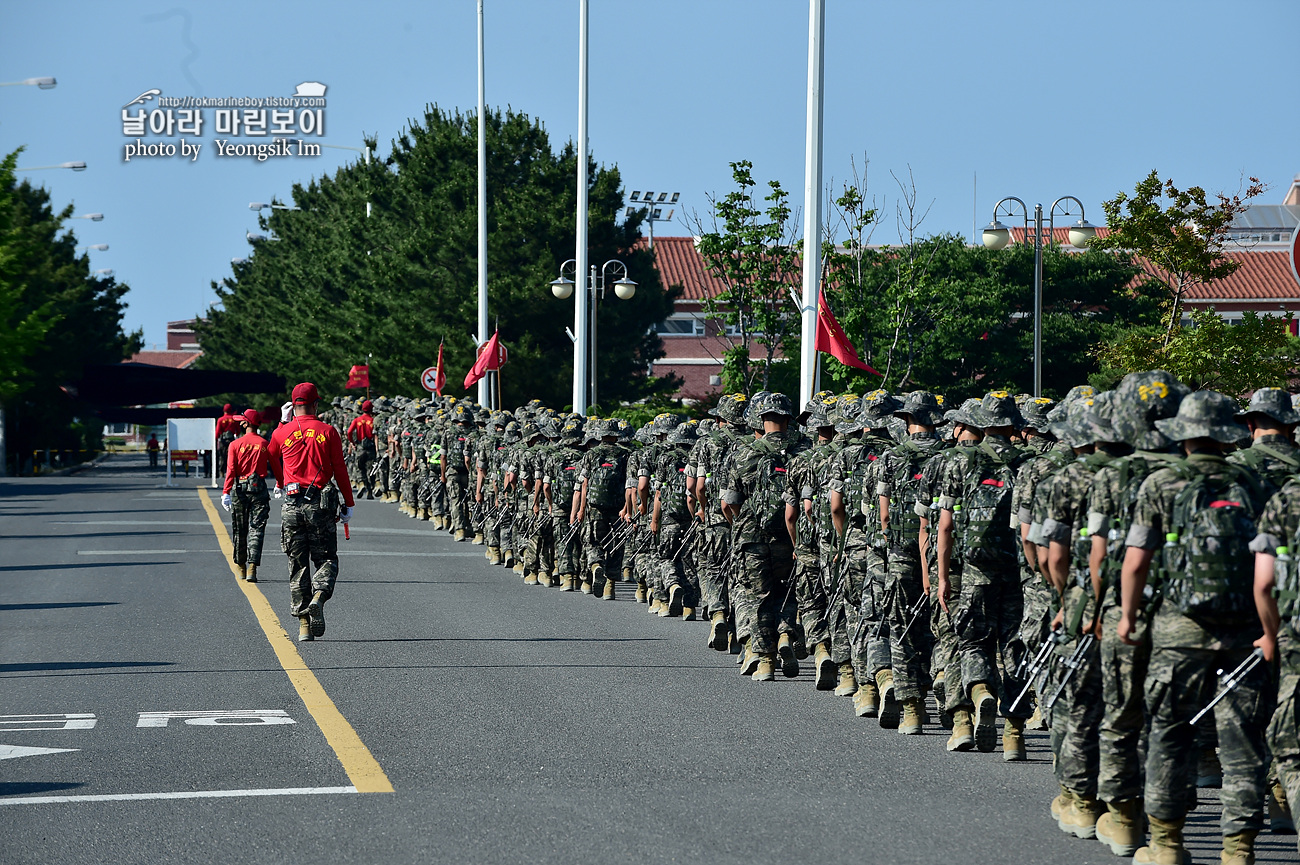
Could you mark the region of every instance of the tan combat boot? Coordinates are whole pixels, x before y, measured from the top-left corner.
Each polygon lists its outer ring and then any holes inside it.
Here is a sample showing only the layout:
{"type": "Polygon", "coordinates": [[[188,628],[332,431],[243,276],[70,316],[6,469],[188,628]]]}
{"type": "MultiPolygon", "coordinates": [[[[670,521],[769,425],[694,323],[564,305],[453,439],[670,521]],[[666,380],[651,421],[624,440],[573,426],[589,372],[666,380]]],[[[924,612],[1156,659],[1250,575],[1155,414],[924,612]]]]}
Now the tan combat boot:
{"type": "Polygon", "coordinates": [[[299,618],[300,627],[299,625],[298,641],[302,642],[314,640],[311,630],[310,621],[308,616],[303,616],[299,618]]]}
{"type": "Polygon", "coordinates": [[[1096,825],[1100,816],[1106,813],[1106,806],[1094,797],[1074,794],[1070,805],[1062,809],[1057,825],[1065,832],[1082,839],[1092,839],[1096,837],[1096,825]]]}
{"type": "Polygon", "coordinates": [[[982,752],[992,752],[995,747],[997,735],[996,725],[997,713],[997,701],[987,686],[983,683],[977,683],[971,689],[971,699],[975,706],[974,718],[975,724],[976,747],[982,752]]]}
{"type": "Polygon", "coordinates": [[[658,615],[663,604],[663,602],[652,594],[649,597],[647,612],[652,615],[658,615]]]}
{"type": "Polygon", "coordinates": [[[624,582],[634,582],[634,577],[632,569],[625,566],[622,570],[622,578],[624,582]]]}
{"type": "Polygon", "coordinates": [[[721,611],[714,611],[711,616],[711,624],[707,646],[717,651],[726,651],[728,647],[728,641],[729,631],[726,620],[725,613],[721,611]]]}
{"type": "Polygon", "coordinates": [[[602,595],[602,599],[611,601],[616,600],[616,596],[615,581],[606,578],[602,595]]]}
{"type": "Polygon", "coordinates": [[[523,581],[525,585],[537,585],[538,583],[537,573],[530,571],[525,572],[523,581]]]}
{"type": "Polygon", "coordinates": [[[467,539],[465,531],[462,529],[457,529],[454,533],[454,540],[457,542],[463,542],[467,539]]]}
{"type": "Polygon", "coordinates": [[[1063,786],[1060,786],[1060,793],[1052,801],[1050,805],[1050,812],[1053,819],[1059,823],[1063,814],[1069,807],[1073,800],[1073,793],[1063,786]]]}
{"type": "Polygon", "coordinates": [[[817,644],[814,654],[815,676],[815,686],[817,690],[827,691],[835,689],[836,681],[837,667],[831,658],[827,645],[824,641],[817,644]]]}
{"type": "Polygon", "coordinates": [[[677,617],[681,616],[684,599],[684,590],[682,586],[678,585],[673,585],[669,590],[669,596],[667,606],[667,611],[664,615],[671,617],[677,617]]]}
{"type": "Polygon", "coordinates": [[[838,676],[837,685],[834,692],[836,696],[850,696],[857,692],[858,686],[852,665],[848,662],[838,665],[838,676]]]}
{"type": "Polygon", "coordinates": [[[474,534],[472,541],[472,545],[483,545],[485,541],[484,535],[480,532],[474,534]]]}
{"type": "Polygon", "coordinates": [[[1024,734],[1025,723],[1024,719],[1008,718],[1004,720],[1003,738],[1003,761],[1008,762],[1026,761],[1027,755],[1024,734]]]}
{"type": "Polygon", "coordinates": [[[490,546],[486,548],[486,558],[490,565],[499,565],[501,562],[501,551],[500,547],[490,546]]]}
{"type": "Polygon", "coordinates": [[[647,583],[643,580],[638,580],[634,594],[636,603],[641,604],[646,604],[648,599],[647,588],[647,583]]]}
{"type": "Polygon", "coordinates": [[[1183,843],[1183,821],[1167,822],[1147,814],[1150,830],[1150,840],[1148,845],[1140,848],[1135,852],[1132,861],[1135,865],[1191,865],[1191,857],[1183,843]]]}
{"type": "Polygon", "coordinates": [[[1255,865],[1254,845],[1257,833],[1252,829],[1241,833],[1224,837],[1221,858],[1222,865],[1255,865]]]}
{"type": "Polygon", "coordinates": [[[308,611],[310,618],[312,635],[317,638],[323,636],[325,632],[325,620],[323,614],[323,609],[325,601],[323,592],[316,592],[313,597],[308,607],[308,611]]]}
{"type": "Polygon", "coordinates": [[[879,723],[882,728],[889,729],[896,729],[900,723],[901,706],[895,695],[892,670],[884,669],[876,673],[876,683],[880,694],[879,723]]]}
{"type": "Polygon", "coordinates": [[[909,699],[902,701],[902,715],[898,727],[900,734],[907,735],[920,735],[923,731],[923,704],[921,699],[909,699]]]}
{"type": "Polygon", "coordinates": [[[682,611],[682,619],[685,621],[697,621],[696,609],[693,607],[683,606],[682,611]]]}
{"type": "Polygon", "coordinates": [[[775,677],[774,671],[775,667],[774,659],[772,655],[758,655],[756,665],[751,677],[755,681],[773,681],[775,677]]]}
{"type": "Polygon", "coordinates": [[[574,579],[572,575],[566,574],[562,574],[558,576],[558,584],[560,592],[572,592],[574,589],[574,579]]]}
{"type": "Polygon", "coordinates": [[[953,723],[952,733],[946,744],[946,749],[951,752],[956,751],[968,751],[974,746],[974,731],[970,712],[960,708],[952,713],[953,723]]]}
{"type": "Polygon", "coordinates": [[[745,645],[740,666],[740,671],[742,676],[752,676],[759,664],[761,656],[751,651],[747,644],[745,645]]]}
{"type": "Polygon", "coordinates": [[[588,580],[582,580],[580,588],[582,593],[586,595],[592,595],[592,583],[588,580]]]}
{"type": "Polygon", "coordinates": [[[1034,711],[1026,722],[1027,729],[1031,730],[1040,731],[1047,730],[1048,726],[1045,718],[1043,714],[1041,705],[1035,700],[1035,707],[1034,711]]]}
{"type": "Polygon", "coordinates": [[[419,508],[419,519],[423,521],[429,521],[431,518],[431,514],[429,508],[419,508]]]}
{"type": "Polygon", "coordinates": [[[552,574],[547,571],[538,571],[538,584],[544,587],[551,587],[557,584],[558,580],[553,578],[552,574]]]}
{"type": "Polygon", "coordinates": [[[502,559],[501,563],[504,568],[511,569],[515,566],[516,562],[513,550],[508,548],[503,548],[502,553],[502,559]]]}
{"type": "Polygon", "coordinates": [[[1144,835],[1142,827],[1142,800],[1133,799],[1115,803],[1107,803],[1108,812],[1100,816],[1096,824],[1095,831],[1096,839],[1108,846],[1113,854],[1120,857],[1131,857],[1142,844],[1144,835]]]}
{"type": "Polygon", "coordinates": [[[778,641],[777,653],[781,662],[782,675],[787,678],[794,678],[799,675],[800,669],[795,653],[793,641],[789,633],[780,633],[778,641]]]}
{"type": "Polygon", "coordinates": [[[1270,831],[1276,834],[1285,834],[1292,835],[1296,834],[1296,826],[1289,805],[1285,789],[1279,781],[1273,780],[1270,785],[1267,803],[1268,807],[1267,811],[1270,823],[1270,831]]]}
{"type": "Polygon", "coordinates": [[[246,579],[246,565],[237,565],[238,571],[237,577],[241,579],[246,579]]]}
{"type": "Polygon", "coordinates": [[[257,577],[257,565],[250,565],[247,572],[246,581],[254,583],[258,582],[257,577]]]}
{"type": "Polygon", "coordinates": [[[858,683],[858,689],[853,695],[853,704],[854,712],[857,717],[878,717],[880,709],[880,696],[877,682],[870,680],[866,680],[858,683]]]}

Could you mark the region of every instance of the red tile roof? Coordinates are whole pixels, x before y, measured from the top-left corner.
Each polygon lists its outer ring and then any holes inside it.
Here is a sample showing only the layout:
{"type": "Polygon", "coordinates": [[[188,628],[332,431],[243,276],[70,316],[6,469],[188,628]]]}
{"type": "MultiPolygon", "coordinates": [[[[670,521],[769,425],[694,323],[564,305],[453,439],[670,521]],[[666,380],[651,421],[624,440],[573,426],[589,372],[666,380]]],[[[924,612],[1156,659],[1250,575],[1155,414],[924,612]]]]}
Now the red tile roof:
{"type": "Polygon", "coordinates": [[[147,350],[136,353],[124,363],[137,363],[179,369],[186,368],[202,355],[201,351],[166,350],[154,351],[147,350]]]}
{"type": "MultiPolygon", "coordinates": [[[[696,248],[693,237],[660,237],[655,239],[653,250],[661,281],[665,288],[681,285],[684,291],[681,299],[698,301],[715,296],[725,290],[725,283],[708,273],[703,258],[696,248]]],[[[645,243],[643,239],[638,242],[638,247],[645,243]]]]}

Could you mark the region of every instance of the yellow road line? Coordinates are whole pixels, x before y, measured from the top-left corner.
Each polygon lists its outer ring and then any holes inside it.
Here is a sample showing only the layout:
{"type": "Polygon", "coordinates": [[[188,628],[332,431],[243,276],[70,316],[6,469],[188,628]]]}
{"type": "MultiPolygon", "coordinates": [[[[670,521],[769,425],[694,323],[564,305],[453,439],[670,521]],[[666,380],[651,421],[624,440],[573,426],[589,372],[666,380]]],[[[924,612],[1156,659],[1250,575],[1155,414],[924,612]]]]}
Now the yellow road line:
{"type": "Polygon", "coordinates": [[[335,753],[356,790],[361,793],[394,792],[392,785],[383,770],[348,722],[328,696],[322,685],[305,663],[295,645],[281,625],[269,602],[256,584],[240,579],[233,560],[233,547],[227,531],[205,489],[199,487],[198,494],[228,563],[279,661],[306,707],[335,753]]]}

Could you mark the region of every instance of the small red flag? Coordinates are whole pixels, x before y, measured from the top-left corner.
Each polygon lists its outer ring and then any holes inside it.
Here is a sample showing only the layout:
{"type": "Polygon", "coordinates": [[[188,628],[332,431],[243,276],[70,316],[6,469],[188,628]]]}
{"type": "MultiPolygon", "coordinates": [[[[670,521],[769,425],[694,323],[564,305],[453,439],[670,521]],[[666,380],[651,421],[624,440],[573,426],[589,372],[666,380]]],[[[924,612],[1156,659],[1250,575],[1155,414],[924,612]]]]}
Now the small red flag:
{"type": "Polygon", "coordinates": [[[369,378],[368,365],[354,365],[349,372],[347,383],[344,389],[365,388],[369,388],[369,378]]]}
{"type": "Polygon", "coordinates": [[[440,342],[436,367],[435,380],[434,385],[436,394],[441,396],[446,383],[446,377],[443,360],[443,343],[440,342]]]}
{"type": "Polygon", "coordinates": [[[830,310],[823,297],[819,295],[819,305],[818,328],[815,344],[816,350],[828,353],[844,364],[870,372],[877,375],[882,374],[862,361],[839,323],[830,310]]]}
{"type": "Polygon", "coordinates": [[[502,359],[503,352],[499,342],[499,332],[495,332],[491,338],[480,351],[476,362],[467,375],[464,384],[465,389],[468,390],[486,375],[488,371],[499,370],[502,359]]]}

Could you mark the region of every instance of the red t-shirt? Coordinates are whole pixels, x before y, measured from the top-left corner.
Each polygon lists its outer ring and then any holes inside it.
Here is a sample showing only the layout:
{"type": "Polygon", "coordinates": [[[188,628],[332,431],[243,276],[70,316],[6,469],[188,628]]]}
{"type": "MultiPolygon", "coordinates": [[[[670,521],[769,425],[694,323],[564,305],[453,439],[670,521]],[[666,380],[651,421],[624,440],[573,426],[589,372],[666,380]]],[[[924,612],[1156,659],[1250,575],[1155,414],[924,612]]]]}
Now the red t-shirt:
{"type": "Polygon", "coordinates": [[[224,485],[223,493],[230,493],[235,482],[243,478],[253,475],[265,478],[268,472],[268,464],[267,441],[254,432],[251,431],[231,442],[228,448],[227,470],[224,485]]]}
{"type": "Polygon", "coordinates": [[[373,440],[374,436],[374,420],[372,416],[368,414],[363,414],[352,421],[347,431],[347,437],[349,441],[359,443],[364,440],[373,440]]]}
{"type": "Polygon", "coordinates": [[[224,433],[233,433],[238,434],[240,418],[232,414],[227,414],[218,418],[216,425],[216,434],[219,436],[224,433]]]}
{"type": "Polygon", "coordinates": [[[281,425],[272,435],[268,449],[270,467],[280,485],[287,489],[291,484],[312,485],[323,489],[333,479],[336,483],[347,507],[354,506],[353,493],[345,465],[340,437],[334,428],[311,415],[292,417],[289,422],[281,425]]]}

